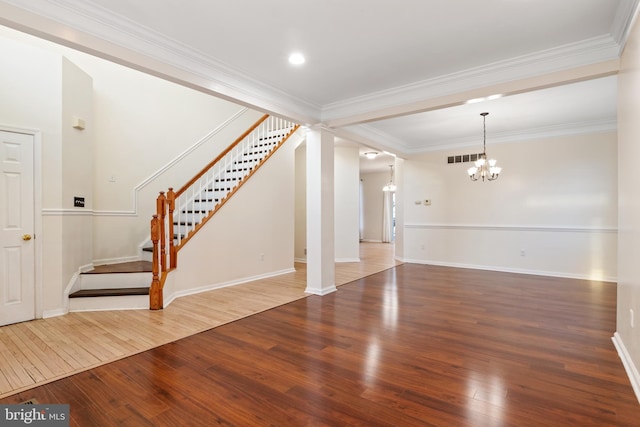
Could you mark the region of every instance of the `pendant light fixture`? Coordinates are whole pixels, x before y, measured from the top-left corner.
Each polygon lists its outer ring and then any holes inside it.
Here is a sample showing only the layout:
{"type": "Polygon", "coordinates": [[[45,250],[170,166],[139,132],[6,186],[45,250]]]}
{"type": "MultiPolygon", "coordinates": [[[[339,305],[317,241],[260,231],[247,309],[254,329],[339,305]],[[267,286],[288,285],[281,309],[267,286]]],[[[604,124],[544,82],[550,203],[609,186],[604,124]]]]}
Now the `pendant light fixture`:
{"type": "Polygon", "coordinates": [[[475,163],[475,166],[468,169],[467,171],[471,180],[474,181],[478,181],[479,179],[491,181],[498,179],[499,175],[501,171],[501,167],[496,167],[496,160],[494,159],[487,160],[486,149],[486,116],[490,113],[484,112],[479,115],[483,116],[483,151],[479,158],[475,163]]]}
{"type": "Polygon", "coordinates": [[[396,191],[396,186],[393,181],[394,176],[393,175],[393,165],[389,165],[390,169],[390,181],[382,188],[383,192],[392,192],[396,191]]]}

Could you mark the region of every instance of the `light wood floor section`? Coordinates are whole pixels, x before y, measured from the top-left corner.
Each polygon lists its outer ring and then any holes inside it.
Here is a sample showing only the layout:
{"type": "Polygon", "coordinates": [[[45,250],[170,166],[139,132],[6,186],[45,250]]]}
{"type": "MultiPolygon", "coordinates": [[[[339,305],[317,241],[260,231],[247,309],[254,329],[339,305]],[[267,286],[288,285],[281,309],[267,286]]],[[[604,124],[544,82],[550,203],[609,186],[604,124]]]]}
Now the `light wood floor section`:
{"type": "MultiPolygon", "coordinates": [[[[297,272],[177,299],[162,311],[137,310],[70,313],[59,317],[38,320],[0,327],[0,398],[162,345],[197,333],[307,296],[304,291],[306,284],[306,264],[296,263],[297,272]]],[[[400,264],[393,259],[393,244],[362,243],[360,247],[360,263],[336,263],[336,285],[341,285],[400,264]]]]}

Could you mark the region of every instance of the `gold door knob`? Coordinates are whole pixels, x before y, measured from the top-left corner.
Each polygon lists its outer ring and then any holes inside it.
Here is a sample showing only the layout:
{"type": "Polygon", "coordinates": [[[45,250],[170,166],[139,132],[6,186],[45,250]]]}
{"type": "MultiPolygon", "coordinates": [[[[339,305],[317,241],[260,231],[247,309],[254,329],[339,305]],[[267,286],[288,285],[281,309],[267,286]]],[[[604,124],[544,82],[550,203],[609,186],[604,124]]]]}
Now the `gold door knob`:
{"type": "Polygon", "coordinates": [[[32,236],[29,234],[24,234],[22,238],[24,241],[28,241],[31,240],[32,236]]]}

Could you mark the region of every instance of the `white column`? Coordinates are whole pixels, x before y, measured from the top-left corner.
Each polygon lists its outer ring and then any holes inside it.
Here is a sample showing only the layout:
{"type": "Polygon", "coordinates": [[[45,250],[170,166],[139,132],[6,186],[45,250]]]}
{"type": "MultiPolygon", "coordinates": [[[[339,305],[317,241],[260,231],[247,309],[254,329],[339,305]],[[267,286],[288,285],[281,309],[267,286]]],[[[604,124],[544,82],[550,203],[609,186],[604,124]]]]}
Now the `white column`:
{"type": "Polygon", "coordinates": [[[306,194],[307,202],[307,285],[306,292],[318,295],[324,295],[336,291],[335,280],[335,251],[334,220],[334,136],[325,129],[315,128],[308,131],[306,140],[307,146],[306,156],[307,176],[307,189],[306,194]]]}

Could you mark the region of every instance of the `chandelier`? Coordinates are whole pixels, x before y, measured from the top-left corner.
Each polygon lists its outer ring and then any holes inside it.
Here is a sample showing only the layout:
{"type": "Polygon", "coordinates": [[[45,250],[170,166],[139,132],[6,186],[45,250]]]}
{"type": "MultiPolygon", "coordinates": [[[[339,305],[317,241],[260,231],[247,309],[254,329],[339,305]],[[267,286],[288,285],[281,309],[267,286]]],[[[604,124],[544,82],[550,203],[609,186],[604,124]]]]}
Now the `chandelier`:
{"type": "Polygon", "coordinates": [[[397,188],[393,181],[393,165],[389,165],[390,169],[390,180],[383,188],[383,192],[392,192],[396,191],[396,187],[397,188]]]}
{"type": "Polygon", "coordinates": [[[475,163],[475,166],[468,169],[467,171],[471,180],[476,182],[481,178],[483,182],[485,178],[489,181],[497,180],[502,168],[496,166],[496,160],[494,159],[487,160],[486,149],[486,116],[490,113],[484,112],[480,114],[483,118],[484,135],[483,140],[483,152],[475,163]]]}

